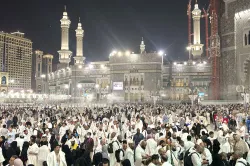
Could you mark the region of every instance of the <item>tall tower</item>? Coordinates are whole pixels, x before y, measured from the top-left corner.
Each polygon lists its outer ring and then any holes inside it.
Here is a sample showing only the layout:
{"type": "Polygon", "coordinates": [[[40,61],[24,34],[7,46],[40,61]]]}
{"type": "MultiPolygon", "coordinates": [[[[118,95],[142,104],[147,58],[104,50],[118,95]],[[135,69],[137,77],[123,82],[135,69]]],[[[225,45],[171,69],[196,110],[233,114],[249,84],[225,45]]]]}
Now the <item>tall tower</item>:
{"type": "Polygon", "coordinates": [[[68,15],[66,11],[66,7],[65,6],[65,11],[63,13],[63,18],[60,20],[61,24],[61,50],[58,51],[59,55],[59,58],[60,64],[59,68],[63,68],[68,66],[71,59],[72,52],[69,49],[69,29],[71,22],[69,19],[68,15]]]}
{"type": "Polygon", "coordinates": [[[82,28],[82,24],[80,23],[80,19],[79,17],[79,21],[77,29],[75,30],[76,32],[76,56],[74,57],[75,63],[75,65],[79,66],[84,64],[85,57],[83,57],[83,42],[84,30],[82,28]]]}
{"type": "Polygon", "coordinates": [[[201,44],[200,37],[200,26],[201,14],[201,10],[200,10],[196,0],[196,2],[194,10],[192,11],[193,21],[193,29],[194,33],[193,31],[194,37],[193,37],[192,54],[194,59],[200,58],[203,52],[203,44],[201,44]]]}
{"type": "Polygon", "coordinates": [[[145,52],[145,46],[144,41],[142,36],[142,42],[141,40],[140,48],[141,54],[145,52]]]}
{"type": "Polygon", "coordinates": [[[36,86],[35,91],[39,93],[43,92],[42,91],[42,86],[43,80],[44,78],[42,77],[43,73],[42,71],[43,61],[43,52],[39,50],[36,50],[35,52],[35,56],[36,60],[35,63],[36,67],[35,72],[35,80],[36,84],[35,82],[36,86]]]}
{"type": "Polygon", "coordinates": [[[46,75],[50,74],[52,71],[52,65],[53,55],[49,54],[47,54],[43,56],[44,60],[45,71],[46,75]]]}
{"type": "Polygon", "coordinates": [[[53,55],[49,54],[47,54],[43,56],[44,64],[44,71],[45,75],[44,73],[45,77],[43,79],[43,93],[49,93],[48,78],[48,73],[49,75],[52,71],[52,65],[53,55]]]}

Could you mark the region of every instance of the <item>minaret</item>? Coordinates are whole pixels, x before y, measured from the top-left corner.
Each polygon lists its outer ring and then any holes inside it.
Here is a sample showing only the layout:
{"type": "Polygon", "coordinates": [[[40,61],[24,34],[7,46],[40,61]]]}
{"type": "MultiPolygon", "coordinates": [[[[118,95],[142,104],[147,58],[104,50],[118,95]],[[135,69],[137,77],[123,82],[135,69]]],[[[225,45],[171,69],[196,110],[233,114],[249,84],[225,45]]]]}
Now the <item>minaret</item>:
{"type": "Polygon", "coordinates": [[[43,93],[48,93],[49,91],[48,80],[48,76],[52,71],[52,65],[53,55],[49,54],[45,54],[47,55],[43,55],[44,63],[44,68],[45,68],[44,70],[45,78],[43,78],[43,93]]]}
{"type": "Polygon", "coordinates": [[[80,19],[79,17],[79,21],[77,29],[75,30],[76,32],[76,56],[74,57],[75,63],[75,65],[83,65],[84,63],[85,57],[83,57],[83,42],[84,30],[82,28],[82,24],[80,23],[80,19]]]}
{"type": "Polygon", "coordinates": [[[52,71],[52,65],[53,55],[49,54],[45,54],[47,55],[43,55],[45,66],[45,72],[47,75],[51,73],[52,71]]]}
{"type": "Polygon", "coordinates": [[[145,52],[145,46],[144,41],[142,36],[142,42],[141,40],[140,48],[141,54],[145,52]]]}
{"type": "Polygon", "coordinates": [[[72,52],[69,49],[69,29],[71,22],[69,19],[68,15],[66,11],[66,5],[65,7],[65,11],[63,13],[63,18],[60,20],[61,24],[61,50],[58,51],[59,54],[60,68],[63,68],[68,66],[71,59],[72,52]]]}
{"type": "Polygon", "coordinates": [[[195,59],[200,58],[203,52],[203,44],[201,44],[200,37],[200,26],[201,14],[201,10],[200,10],[198,5],[197,0],[196,1],[196,2],[194,10],[192,11],[193,19],[193,41],[192,50],[193,58],[195,59]]]}
{"type": "Polygon", "coordinates": [[[42,91],[42,89],[43,85],[42,87],[43,79],[42,77],[43,73],[42,69],[43,63],[43,52],[39,50],[36,50],[35,53],[36,60],[35,65],[36,63],[35,82],[36,86],[35,90],[37,93],[41,93],[42,91]]]}

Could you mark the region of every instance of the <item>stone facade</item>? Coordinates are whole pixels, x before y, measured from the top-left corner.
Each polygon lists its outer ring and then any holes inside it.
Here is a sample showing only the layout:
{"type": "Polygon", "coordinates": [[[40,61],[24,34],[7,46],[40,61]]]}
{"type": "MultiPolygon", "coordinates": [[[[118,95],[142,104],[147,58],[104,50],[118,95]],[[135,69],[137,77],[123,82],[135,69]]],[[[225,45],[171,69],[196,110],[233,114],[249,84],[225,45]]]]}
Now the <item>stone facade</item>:
{"type": "Polygon", "coordinates": [[[224,10],[220,19],[220,26],[221,48],[221,84],[222,96],[225,100],[226,98],[231,99],[235,99],[238,95],[235,89],[236,85],[244,85],[248,87],[249,82],[246,82],[248,73],[244,70],[246,69],[248,64],[248,59],[250,56],[250,40],[248,40],[250,37],[250,0],[224,0],[224,3],[222,7],[224,10]]]}
{"type": "Polygon", "coordinates": [[[109,61],[98,62],[94,62],[85,65],[80,68],[75,65],[49,73],[47,76],[48,84],[48,90],[45,91],[50,93],[48,94],[69,95],[75,98],[87,98],[90,96],[96,100],[104,100],[112,98],[113,101],[140,102],[151,100],[152,96],[158,96],[166,100],[188,100],[188,95],[191,89],[190,84],[193,84],[194,93],[204,93],[207,97],[209,94],[209,90],[211,74],[211,64],[204,62],[193,61],[185,62],[176,62],[162,66],[162,58],[156,53],[144,54],[135,54],[133,53],[128,56],[124,55],[120,56],[114,55],[109,57],[109,61]],[[123,87],[122,90],[114,90],[113,83],[118,83],[116,82],[122,83],[123,87]]]}

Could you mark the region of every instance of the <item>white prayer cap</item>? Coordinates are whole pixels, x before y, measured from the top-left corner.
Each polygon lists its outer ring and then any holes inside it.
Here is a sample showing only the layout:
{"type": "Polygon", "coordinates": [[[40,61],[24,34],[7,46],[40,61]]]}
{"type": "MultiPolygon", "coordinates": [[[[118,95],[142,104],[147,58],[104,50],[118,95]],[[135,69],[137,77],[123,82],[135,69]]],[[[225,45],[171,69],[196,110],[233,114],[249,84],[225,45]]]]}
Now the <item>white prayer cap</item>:
{"type": "Polygon", "coordinates": [[[71,138],[71,140],[69,141],[74,142],[75,140],[75,138],[71,138]]]}
{"type": "Polygon", "coordinates": [[[25,121],[23,120],[21,120],[21,123],[25,123],[25,121]]]}
{"type": "Polygon", "coordinates": [[[46,137],[48,135],[44,134],[43,133],[42,137],[46,137]]]}
{"type": "Polygon", "coordinates": [[[49,131],[49,129],[44,130],[47,131],[49,131]]]}

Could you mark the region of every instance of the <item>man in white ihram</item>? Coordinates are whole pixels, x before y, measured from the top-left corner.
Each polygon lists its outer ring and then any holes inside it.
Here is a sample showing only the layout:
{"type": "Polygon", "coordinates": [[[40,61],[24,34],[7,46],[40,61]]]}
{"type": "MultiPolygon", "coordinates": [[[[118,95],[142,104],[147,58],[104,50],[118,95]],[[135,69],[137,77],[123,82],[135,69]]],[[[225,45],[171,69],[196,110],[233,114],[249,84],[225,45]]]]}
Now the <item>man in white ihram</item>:
{"type": "Polygon", "coordinates": [[[110,154],[110,166],[115,166],[117,163],[115,155],[115,151],[119,149],[120,149],[121,146],[118,141],[116,137],[116,133],[114,131],[111,135],[111,142],[109,143],[112,143],[113,147],[113,153],[110,154]]]}
{"type": "Polygon", "coordinates": [[[28,149],[27,154],[28,159],[27,164],[30,164],[37,165],[37,160],[39,149],[38,145],[35,143],[35,139],[36,139],[35,137],[31,136],[30,143],[30,145],[28,149]]]}
{"type": "Polygon", "coordinates": [[[58,145],[57,145],[54,150],[53,152],[49,153],[48,157],[47,158],[47,165],[50,166],[67,166],[66,160],[65,157],[65,153],[60,150],[60,146],[58,145]]]}

